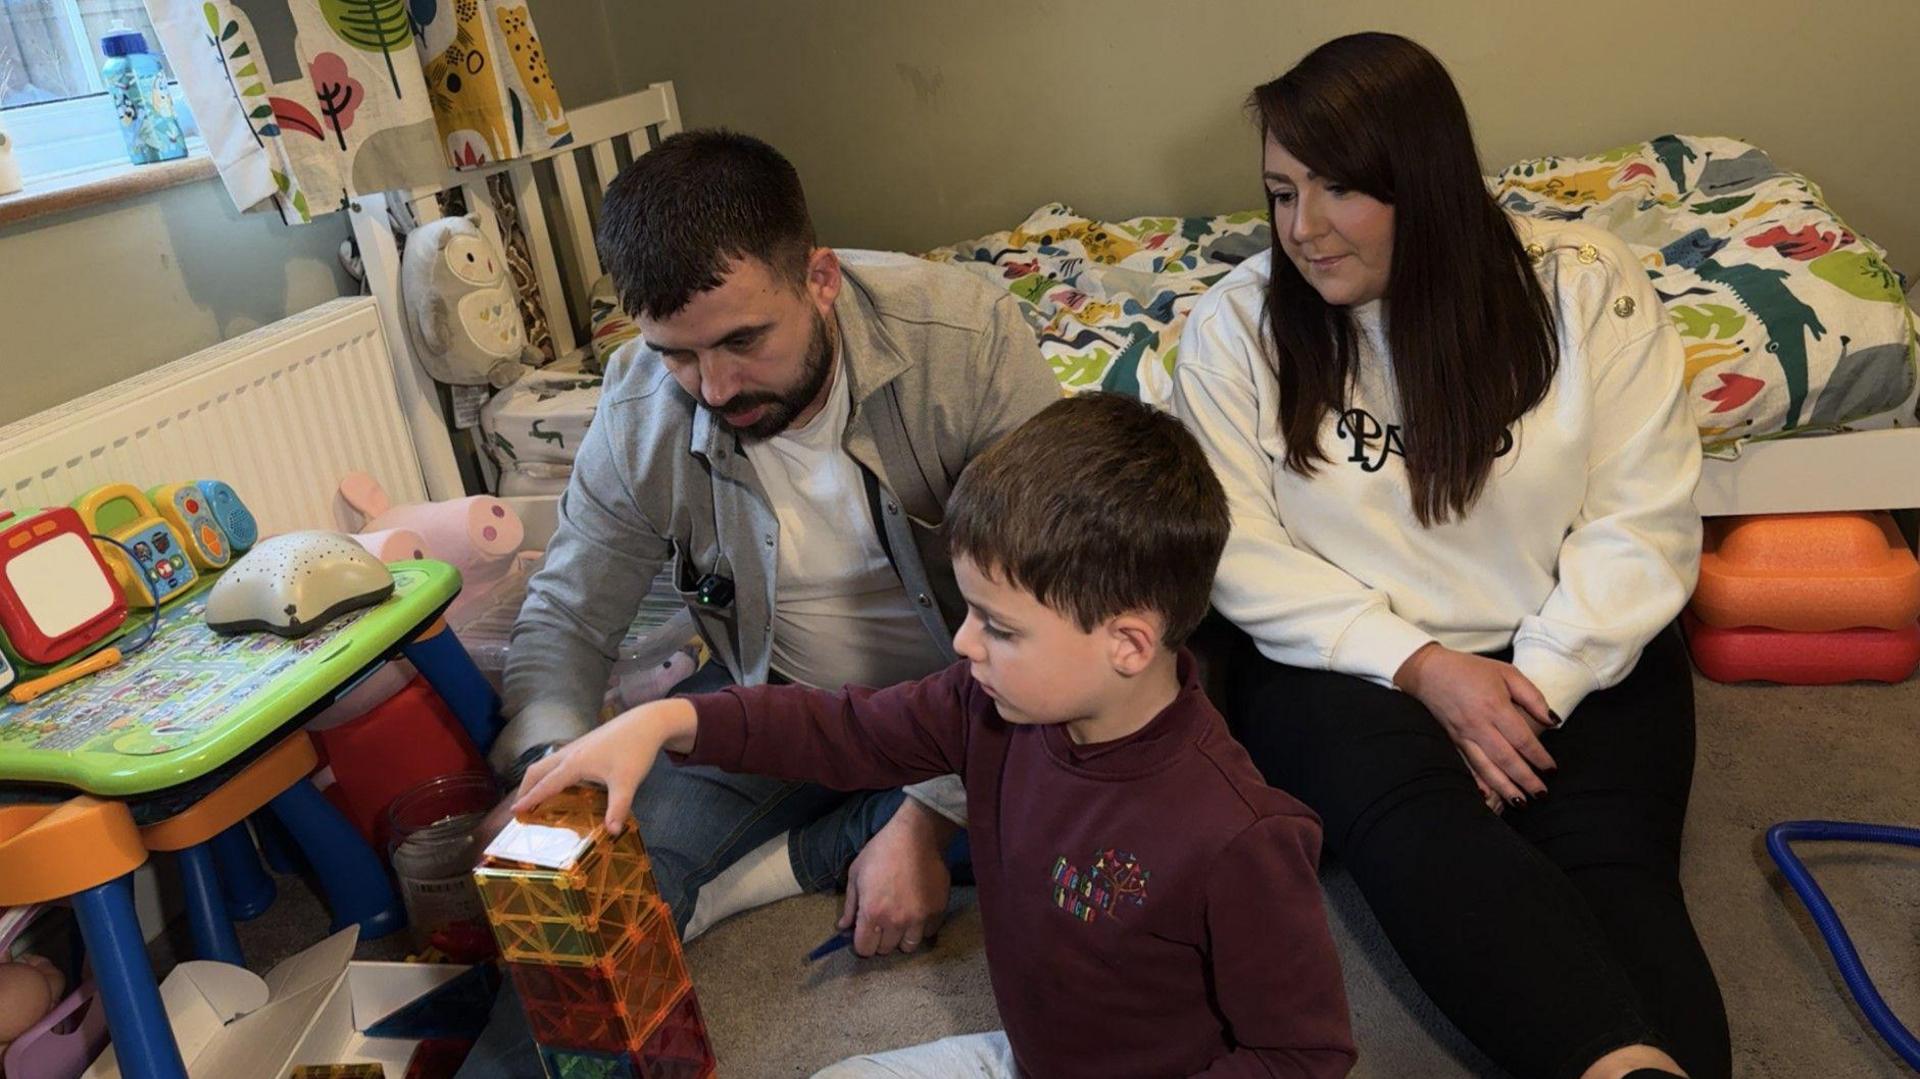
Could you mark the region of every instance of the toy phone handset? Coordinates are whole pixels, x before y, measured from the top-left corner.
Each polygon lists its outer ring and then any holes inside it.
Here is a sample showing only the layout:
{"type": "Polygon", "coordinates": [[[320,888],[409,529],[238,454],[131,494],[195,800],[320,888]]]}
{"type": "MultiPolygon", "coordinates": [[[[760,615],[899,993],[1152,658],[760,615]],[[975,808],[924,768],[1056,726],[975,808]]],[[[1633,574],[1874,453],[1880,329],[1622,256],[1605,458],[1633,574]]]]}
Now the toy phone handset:
{"type": "Polygon", "coordinates": [[[147,493],[160,517],[173,527],[185,541],[184,549],[196,568],[203,572],[220,569],[228,564],[232,556],[232,545],[199,486],[193,483],[173,483],[150,487],[147,493]]]}
{"type": "Polygon", "coordinates": [[[19,518],[0,510],[0,648],[16,662],[31,667],[53,666],[66,660],[104,638],[125,622],[128,602],[81,516],[69,507],[57,507],[19,518]]]}
{"type": "Polygon", "coordinates": [[[131,552],[131,557],[116,544],[96,541],[132,606],[151,607],[182,597],[199,577],[187,553],[185,542],[169,523],[160,517],[145,495],[131,484],[117,483],[96,488],[72,504],[92,531],[119,541],[131,552]]]}
{"type": "Polygon", "coordinates": [[[203,479],[195,483],[207,501],[211,514],[222,528],[234,555],[241,554],[253,547],[259,538],[257,522],[234,488],[222,481],[214,479],[203,479]]]}

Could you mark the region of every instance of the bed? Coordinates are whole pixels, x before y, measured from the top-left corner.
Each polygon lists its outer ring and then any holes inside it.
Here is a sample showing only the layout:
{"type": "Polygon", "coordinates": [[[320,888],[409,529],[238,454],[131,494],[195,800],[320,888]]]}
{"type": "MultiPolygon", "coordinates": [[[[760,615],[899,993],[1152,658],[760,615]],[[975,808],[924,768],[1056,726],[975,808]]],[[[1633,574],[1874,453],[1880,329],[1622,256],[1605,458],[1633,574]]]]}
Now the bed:
{"type": "MultiPolygon", "coordinates": [[[[1518,214],[1591,223],[1620,235],[1640,257],[1686,346],[1688,393],[1707,459],[1695,503],[1707,516],[1920,506],[1920,471],[1902,463],[1920,461],[1920,336],[1903,281],[1887,264],[1884,252],[1838,219],[1811,180],[1778,168],[1762,150],[1730,139],[1665,135],[1589,157],[1536,159],[1517,163],[1487,181],[1503,206],[1518,214]]],[[[1266,222],[1254,211],[1200,218],[1146,217],[1102,223],[1053,203],[1010,230],[927,253],[999,284],[1021,298],[1063,387],[1129,392],[1163,405],[1185,315],[1199,295],[1234,264],[1269,245],[1266,222]]]]}
{"type": "MultiPolygon", "coordinates": [[[[1504,206],[1517,213],[1590,222],[1620,234],[1641,257],[1687,346],[1689,390],[1707,459],[1696,501],[1704,515],[1920,507],[1920,453],[1920,332],[1902,280],[1880,249],[1835,216],[1812,181],[1777,167],[1763,151],[1735,140],[1666,135],[1598,155],[1520,161],[1487,181],[1504,206]]],[[[665,83],[574,111],[575,145],[488,169],[449,173],[440,184],[358,200],[354,227],[386,332],[412,430],[434,498],[462,494],[470,476],[516,505],[534,539],[547,534],[579,440],[597,404],[605,363],[638,332],[616,302],[592,247],[597,198],[622,165],[681,127],[672,85],[665,83]],[[407,228],[441,215],[451,198],[505,242],[523,280],[523,308],[552,361],[491,398],[466,435],[449,432],[450,401],[413,360],[399,312],[399,252],[407,228]]],[[[1257,210],[1206,217],[1142,217],[1104,223],[1057,203],[1041,207],[1014,228],[924,253],[1003,287],[1019,298],[1066,393],[1104,388],[1164,404],[1185,314],[1209,285],[1269,242],[1266,221],[1257,210]]]]}

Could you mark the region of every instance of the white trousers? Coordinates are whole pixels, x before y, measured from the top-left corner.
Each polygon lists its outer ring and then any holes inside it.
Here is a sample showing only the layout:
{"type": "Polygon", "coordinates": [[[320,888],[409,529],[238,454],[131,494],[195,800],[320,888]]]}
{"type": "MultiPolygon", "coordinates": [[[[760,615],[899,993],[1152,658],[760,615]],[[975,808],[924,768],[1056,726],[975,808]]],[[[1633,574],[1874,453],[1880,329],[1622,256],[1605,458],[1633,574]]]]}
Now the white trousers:
{"type": "Polygon", "coordinates": [[[1018,1079],[1010,1043],[1003,1032],[995,1032],[957,1036],[889,1052],[853,1057],[815,1073],[814,1079],[1018,1079]]]}

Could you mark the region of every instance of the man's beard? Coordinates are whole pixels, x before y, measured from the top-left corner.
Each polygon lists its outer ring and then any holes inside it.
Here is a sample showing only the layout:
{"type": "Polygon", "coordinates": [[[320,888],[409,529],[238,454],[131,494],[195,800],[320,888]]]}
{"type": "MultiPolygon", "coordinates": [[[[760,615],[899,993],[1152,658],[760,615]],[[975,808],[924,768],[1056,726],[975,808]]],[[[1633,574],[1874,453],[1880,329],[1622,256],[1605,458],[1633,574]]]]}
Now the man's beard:
{"type": "Polygon", "coordinates": [[[793,389],[783,394],[767,392],[742,392],[727,401],[724,406],[712,409],[716,418],[728,429],[747,441],[762,441],[779,435],[791,425],[797,415],[819,396],[831,377],[835,346],[832,330],[825,316],[815,310],[813,320],[813,331],[799,381],[793,389]],[[760,418],[747,426],[737,426],[727,419],[728,413],[745,411],[762,405],[767,406],[760,418]]]}

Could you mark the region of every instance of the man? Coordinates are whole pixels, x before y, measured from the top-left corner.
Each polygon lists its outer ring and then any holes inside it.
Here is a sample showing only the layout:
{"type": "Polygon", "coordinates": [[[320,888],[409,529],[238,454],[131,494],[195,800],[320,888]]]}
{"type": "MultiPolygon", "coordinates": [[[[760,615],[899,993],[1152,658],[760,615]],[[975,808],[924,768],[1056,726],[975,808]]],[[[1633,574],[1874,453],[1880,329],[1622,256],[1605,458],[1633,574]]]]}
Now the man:
{"type": "MultiPolygon", "coordinates": [[[[951,633],[965,618],[940,529],[949,488],[971,457],[1059,397],[1059,389],[1014,299],[960,271],[904,256],[817,247],[798,175],[782,156],[759,140],[718,130],[673,135],[621,173],[604,199],[598,249],[643,337],[616,354],[598,412],[582,444],[552,542],[513,634],[505,688],[509,723],[492,757],[510,775],[594,724],[615,647],[661,567],[668,566],[717,662],[735,682],[791,681],[828,688],[916,679],[952,663],[951,633]]],[[[692,935],[730,912],[848,878],[845,917],[860,955],[915,949],[945,909],[948,881],[940,853],[961,822],[965,800],[952,776],[908,790],[859,796],[698,768],[662,767],[641,789],[634,806],[676,923],[692,935]]]]}

